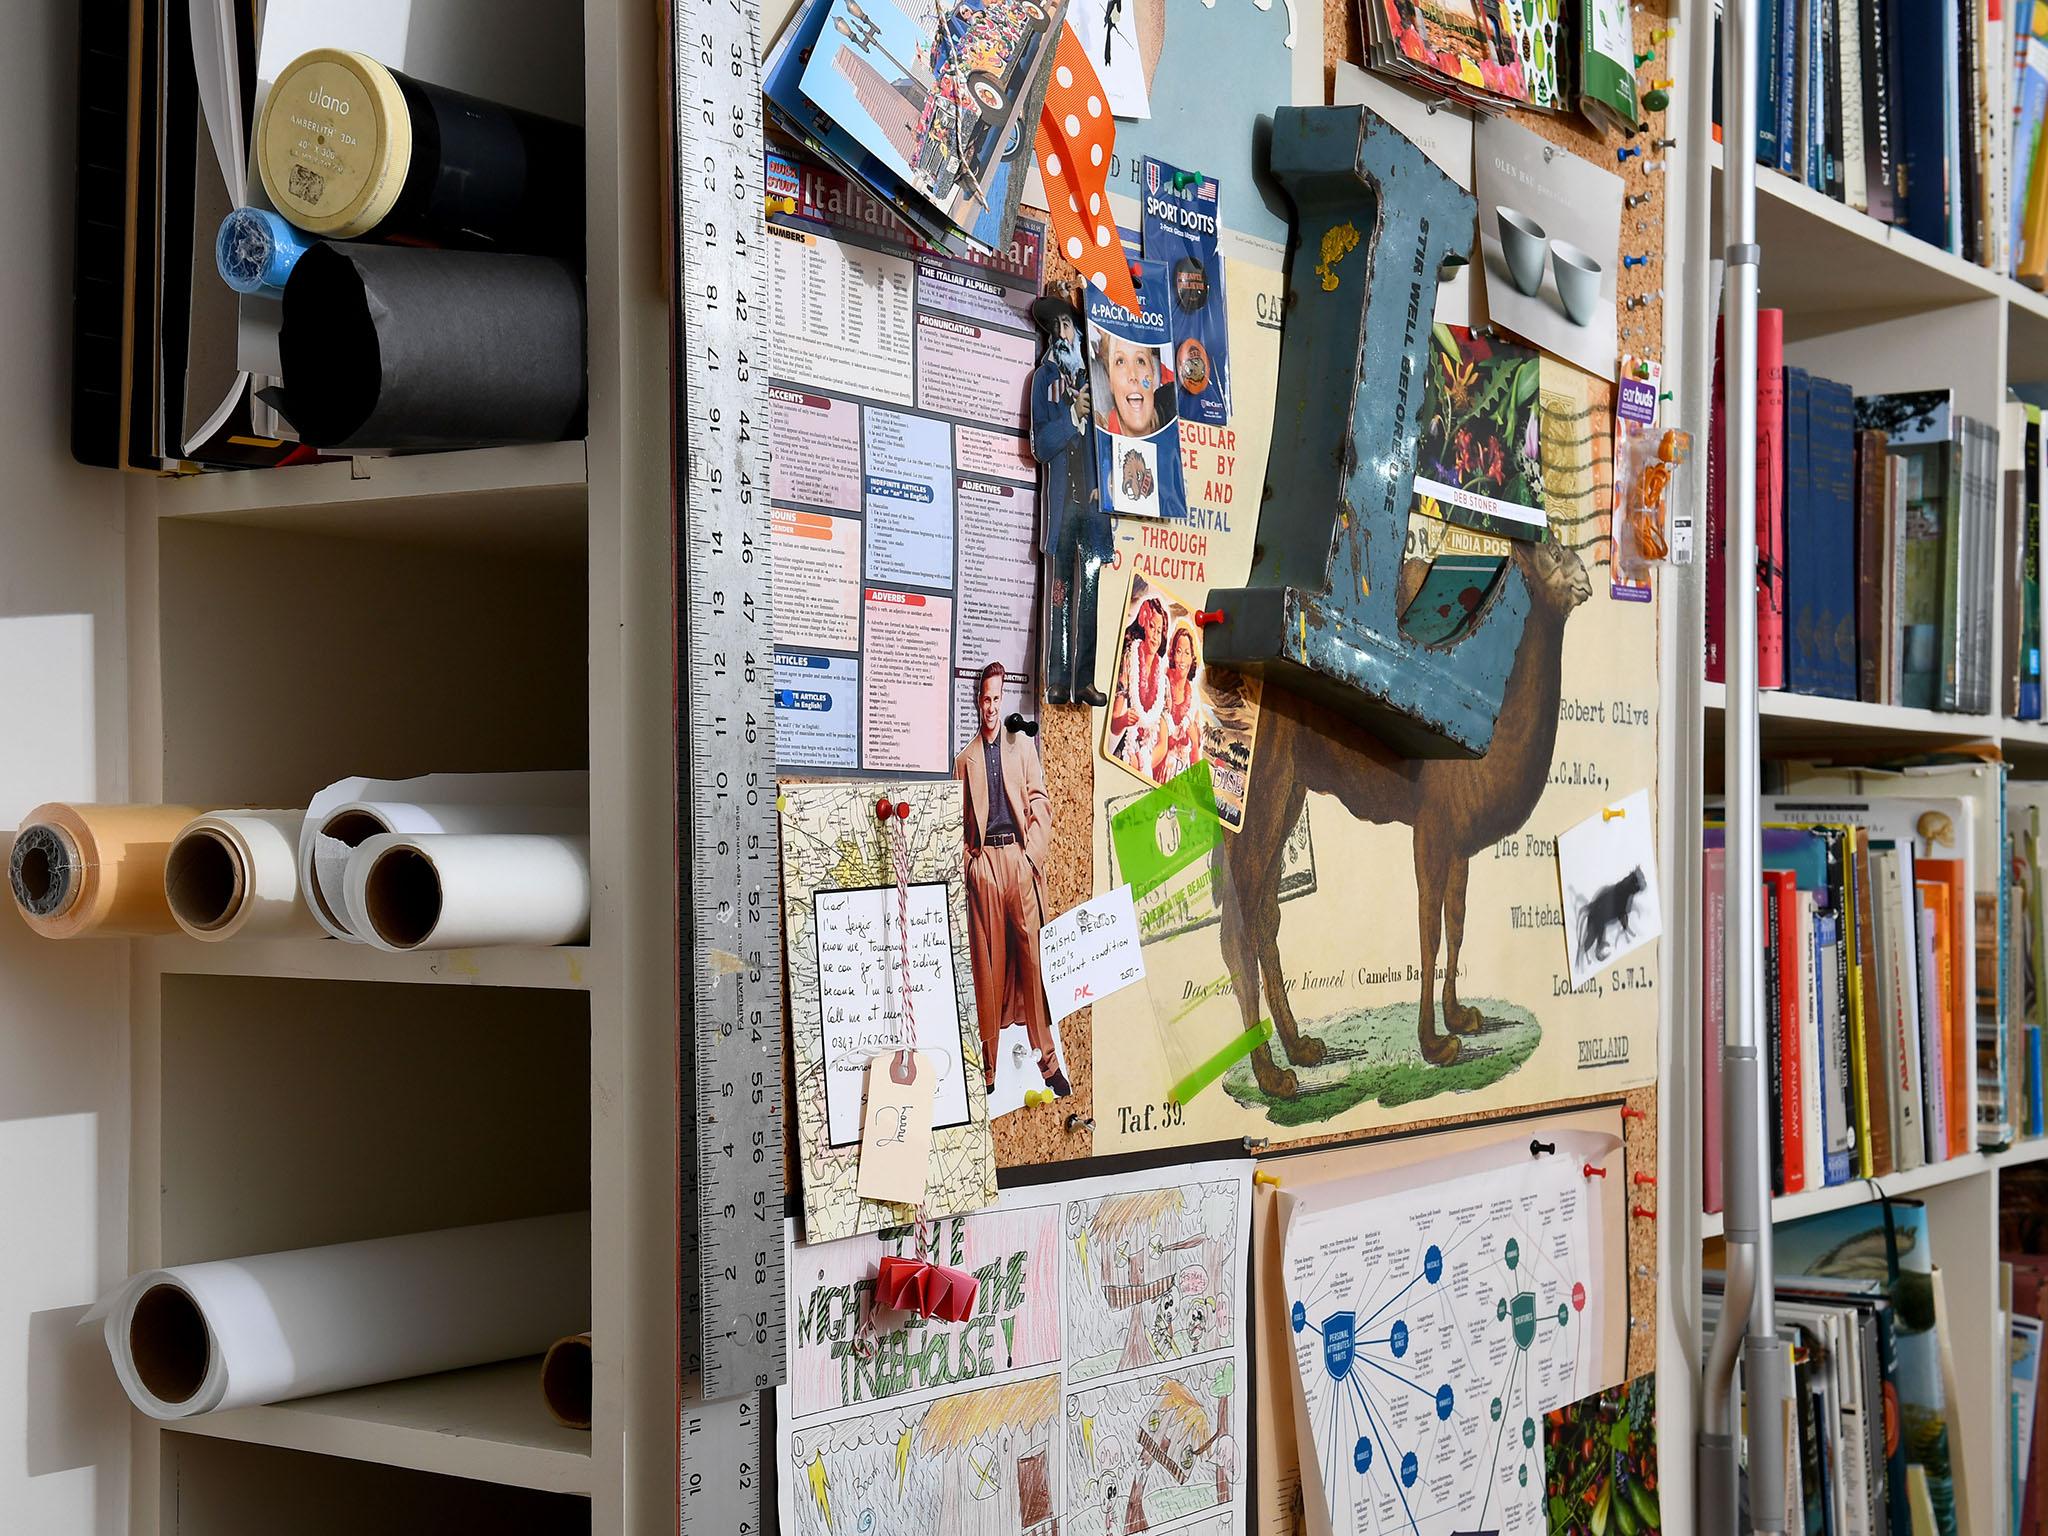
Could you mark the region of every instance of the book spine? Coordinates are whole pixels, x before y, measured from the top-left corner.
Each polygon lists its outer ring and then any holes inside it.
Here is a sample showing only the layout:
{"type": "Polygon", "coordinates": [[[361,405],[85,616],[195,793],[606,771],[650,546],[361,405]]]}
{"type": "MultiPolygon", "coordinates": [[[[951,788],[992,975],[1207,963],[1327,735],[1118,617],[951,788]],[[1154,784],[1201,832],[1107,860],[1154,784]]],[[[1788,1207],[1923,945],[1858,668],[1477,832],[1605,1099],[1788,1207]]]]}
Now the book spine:
{"type": "Polygon", "coordinates": [[[1999,709],[2003,715],[2019,719],[2019,694],[2023,673],[2022,642],[2024,598],[2024,531],[2022,473],[2015,467],[2000,474],[2000,501],[2001,515],[1999,568],[2002,572],[1999,709]]]}
{"type": "Polygon", "coordinates": [[[1958,251],[1967,262],[1982,263],[1986,255],[1980,173],[1985,158],[1980,129],[1980,105],[1982,97],[1982,0],[1962,0],[1957,29],[1957,63],[1954,126],[1956,159],[1951,165],[1960,191],[1958,251]]]}
{"type": "Polygon", "coordinates": [[[1840,162],[1847,205],[1860,211],[1868,211],[1865,99],[1863,83],[1864,61],[1862,34],[1863,0],[1837,0],[1837,33],[1839,56],[1836,97],[1839,105],[1840,135],[1840,162]]]}
{"type": "Polygon", "coordinates": [[[1814,643],[1829,696],[1851,701],[1859,695],[1855,473],[1855,432],[1852,394],[1847,384],[1815,377],[1810,384],[1808,440],[1809,492],[1820,520],[1821,565],[1816,582],[1818,605],[1814,643]]]}
{"type": "Polygon", "coordinates": [[[1851,901],[1853,908],[1853,978],[1851,1004],[1855,1019],[1851,1042],[1858,1171],[1862,1177],[1879,1177],[1892,1171],[1890,1113],[1884,1073],[1883,1024],[1880,1014],[1875,908],[1868,832],[1860,829],[1855,834],[1852,855],[1851,901]]]}
{"type": "Polygon", "coordinates": [[[1778,0],[1778,42],[1775,51],[1778,68],[1776,97],[1778,129],[1778,170],[1788,176],[1796,176],[1798,147],[1796,117],[1798,100],[1799,24],[1799,0],[1778,0]]]}
{"type": "Polygon", "coordinates": [[[1707,450],[1707,502],[1704,521],[1706,584],[1704,627],[1704,677],[1711,682],[1725,682],[1726,563],[1726,493],[1723,439],[1724,421],[1724,381],[1721,330],[1717,329],[1707,450]]]}
{"type": "Polygon", "coordinates": [[[1828,0],[1802,0],[1802,23],[1799,62],[1801,72],[1799,91],[1800,130],[1804,180],[1810,189],[1826,191],[1825,140],[1825,110],[1822,92],[1825,76],[1823,16],[1829,8],[1828,0]]]}
{"type": "Polygon", "coordinates": [[[1786,576],[1785,563],[1785,376],[1782,309],[1760,309],[1757,313],[1757,353],[1759,376],[1757,394],[1756,504],[1759,587],[1757,609],[1758,686],[1769,690],[1786,686],[1785,657],[1786,576]]]}
{"type": "Polygon", "coordinates": [[[1774,1192],[1784,1195],[1804,1188],[1804,1146],[1800,1131],[1797,1029],[1797,963],[1792,950],[1793,926],[1787,922],[1791,879],[1789,872],[1768,872],[1763,876],[1766,925],[1765,994],[1770,1101],[1780,1133],[1769,1138],[1774,1192]]]}
{"type": "Polygon", "coordinates": [[[1756,158],[1759,163],[1774,168],[1779,168],[1779,123],[1778,96],[1780,76],[1778,54],[1780,39],[1780,6],[1783,0],[1761,0],[1757,7],[1757,90],[1756,103],[1757,123],[1756,158]]]}
{"type": "Polygon", "coordinates": [[[2016,81],[2017,109],[2009,186],[2009,273],[2016,276],[2025,263],[2027,194],[2039,145],[2045,106],[2048,102],[2048,65],[2041,42],[2023,35],[2017,45],[2021,62],[2016,81]]]}
{"type": "Polygon", "coordinates": [[[1786,624],[1786,685],[1791,692],[1812,695],[1830,693],[1830,671],[1822,652],[1821,630],[1826,551],[1824,519],[1820,515],[1812,492],[1810,428],[1811,381],[1805,370],[1789,365],[1784,369],[1784,471],[1783,552],[1786,624]]]}
{"type": "Polygon", "coordinates": [[[1919,906],[1920,937],[1922,1104],[1926,1163],[1945,1161],[1949,1155],[1946,1107],[1945,1058],[1947,979],[1945,973],[1946,958],[1940,936],[1943,919],[1937,907],[1941,895],[1935,886],[1916,886],[1916,900],[1919,906]]]}
{"type": "Polygon", "coordinates": [[[1838,7],[1834,0],[1813,0],[1821,15],[1822,74],[1818,83],[1821,103],[1819,115],[1823,144],[1821,189],[1838,202],[1846,199],[1846,177],[1843,162],[1843,66],[1838,7]]]}
{"type": "Polygon", "coordinates": [[[1965,537],[1963,505],[1965,447],[1959,424],[1951,417],[1953,435],[1942,450],[1944,533],[1942,549],[1942,586],[1937,707],[1947,712],[1963,709],[1961,672],[1965,635],[1961,619],[1963,558],[1965,537]]]}
{"type": "Polygon", "coordinates": [[[1844,1184],[1851,1176],[1853,1133],[1850,1118],[1851,1084],[1843,914],[1839,911],[1818,911],[1815,918],[1816,1058],[1821,1074],[1818,1086],[1822,1186],[1844,1184]]]}
{"type": "Polygon", "coordinates": [[[1893,190],[1896,176],[1893,149],[1892,91],[1890,85],[1890,23],[1888,0],[1860,0],[1859,13],[1862,72],[1864,180],[1867,212],[1874,218],[1890,223],[1895,211],[1893,190]]]}
{"type": "Polygon", "coordinates": [[[1943,63],[1950,47],[1939,0],[1905,0],[1893,10],[1901,64],[1912,59],[1917,67],[1897,69],[1902,111],[1903,177],[1903,223],[1911,235],[1942,249],[1947,245],[1946,69],[1953,67],[1943,63]]]}
{"type": "Polygon", "coordinates": [[[2040,413],[2037,407],[2024,407],[2022,458],[2022,521],[2020,718],[2034,720],[2042,718],[2040,535],[2041,510],[2040,413]]]}
{"type": "Polygon", "coordinates": [[[1857,681],[1856,697],[1865,703],[1881,701],[1882,615],[1881,591],[1886,569],[1883,526],[1886,478],[1885,433],[1866,428],[1857,433],[1855,485],[1856,511],[1854,550],[1857,681]]]}
{"type": "Polygon", "coordinates": [[[1817,893],[1804,890],[1797,895],[1797,948],[1799,997],[1796,1038],[1799,1061],[1800,1111],[1805,1189],[1820,1189],[1826,1182],[1824,1101],[1829,1068],[1822,1046],[1821,948],[1817,928],[1817,893]]]}
{"type": "Polygon", "coordinates": [[[1909,864],[1910,852],[1894,848],[1885,863],[1890,963],[1895,995],[1891,1024],[1893,1130],[1894,1163],[1899,1171],[1910,1171],[1925,1163],[1925,1142],[1922,1111],[1918,917],[1909,864]]]}
{"type": "Polygon", "coordinates": [[[1702,1044],[1703,1110],[1703,1210],[1710,1213],[1723,1210],[1724,1190],[1722,1175],[1723,1103],[1721,1056],[1725,1017],[1725,849],[1705,849],[1703,856],[1703,943],[1704,1036],[1702,1044]]]}

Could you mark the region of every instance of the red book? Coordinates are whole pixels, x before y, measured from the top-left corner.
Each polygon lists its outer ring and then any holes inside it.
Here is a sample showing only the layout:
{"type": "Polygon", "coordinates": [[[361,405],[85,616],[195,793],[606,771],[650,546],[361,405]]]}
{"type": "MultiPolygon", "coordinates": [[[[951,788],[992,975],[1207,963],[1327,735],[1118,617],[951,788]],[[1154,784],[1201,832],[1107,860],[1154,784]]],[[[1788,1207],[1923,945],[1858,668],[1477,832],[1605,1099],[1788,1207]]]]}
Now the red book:
{"type": "Polygon", "coordinates": [[[1757,313],[1757,389],[1756,508],[1759,584],[1757,608],[1759,688],[1776,689],[1784,687],[1785,511],[1786,476],[1784,458],[1785,368],[1782,309],[1760,309],[1757,313]]]}
{"type": "Polygon", "coordinates": [[[1771,1044],[1776,1053],[1777,1081],[1772,1107],[1777,1117],[1783,1166],[1782,1193],[1796,1193],[1805,1189],[1804,1075],[1807,1068],[1805,1030],[1801,1027],[1802,1011],[1798,944],[1798,892],[1793,870],[1770,870],[1763,873],[1766,894],[1780,939],[1764,979],[1766,989],[1775,989],[1777,1037],[1771,1044]]]}
{"type": "Polygon", "coordinates": [[[1723,1121],[1721,1063],[1724,1023],[1725,848],[1708,848],[1703,851],[1704,1025],[1702,1072],[1704,1087],[1703,1152],[1703,1211],[1713,1213],[1723,1210],[1722,1129],[1723,1121]]]}
{"type": "Polygon", "coordinates": [[[1965,942],[1965,906],[1972,898],[1964,888],[1964,860],[1915,858],[1915,883],[1940,885],[1944,891],[1950,940],[1946,950],[1948,1007],[1943,1040],[1948,1156],[1953,1157],[1976,1150],[1975,1113],[1975,1019],[1968,1003],[1974,958],[1965,942]]]}

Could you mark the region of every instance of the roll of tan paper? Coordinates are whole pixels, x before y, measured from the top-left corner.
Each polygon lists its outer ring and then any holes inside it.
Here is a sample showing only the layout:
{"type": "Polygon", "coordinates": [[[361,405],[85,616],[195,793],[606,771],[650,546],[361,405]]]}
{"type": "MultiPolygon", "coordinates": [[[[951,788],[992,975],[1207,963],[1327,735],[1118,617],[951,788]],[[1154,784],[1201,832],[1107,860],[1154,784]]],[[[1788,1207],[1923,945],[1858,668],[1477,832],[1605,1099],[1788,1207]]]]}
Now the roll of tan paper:
{"type": "Polygon", "coordinates": [[[166,1421],[537,1354],[590,1316],[588,1213],[580,1212],[173,1267],[137,1274],[94,1309],[122,1387],[138,1410],[166,1421]]]}
{"type": "Polygon", "coordinates": [[[319,924],[335,937],[365,943],[367,931],[346,905],[346,871],[352,852],[371,836],[387,833],[519,833],[582,834],[587,826],[588,773],[580,771],[432,774],[404,780],[342,779],[318,792],[307,812],[299,843],[299,885],[319,924]]]}
{"type": "Polygon", "coordinates": [[[546,946],[579,943],[588,937],[591,893],[588,838],[539,834],[381,834],[364,841],[351,856],[346,871],[346,905],[360,921],[359,935],[372,945],[390,951],[506,945],[546,946]]]}
{"type": "Polygon", "coordinates": [[[77,805],[55,802],[36,808],[21,823],[10,857],[9,872],[12,897],[28,926],[46,937],[139,936],[178,932],[165,892],[164,873],[171,842],[185,825],[206,812],[206,807],[150,805],[77,805]]]}
{"type": "Polygon", "coordinates": [[[544,1403],[557,1422],[568,1428],[587,1430],[591,1428],[592,1376],[591,1335],[586,1332],[557,1340],[546,1353],[541,1370],[541,1387],[544,1403]]]}
{"type": "Polygon", "coordinates": [[[165,891],[172,914],[182,931],[201,941],[223,941],[235,938],[315,938],[324,936],[300,893],[297,854],[303,810],[236,810],[200,817],[182,829],[170,847],[165,868],[165,891]]]}

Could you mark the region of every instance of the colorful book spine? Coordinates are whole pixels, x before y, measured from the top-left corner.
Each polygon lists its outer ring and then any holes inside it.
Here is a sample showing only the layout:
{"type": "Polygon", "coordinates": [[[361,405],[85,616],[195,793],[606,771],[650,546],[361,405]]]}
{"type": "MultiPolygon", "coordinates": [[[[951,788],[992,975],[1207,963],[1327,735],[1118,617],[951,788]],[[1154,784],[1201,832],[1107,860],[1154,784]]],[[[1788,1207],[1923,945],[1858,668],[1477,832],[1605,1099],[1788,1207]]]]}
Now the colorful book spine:
{"type": "Polygon", "coordinates": [[[1923,1131],[1926,1163],[1945,1161],[1949,1155],[1946,1077],[1948,978],[1948,925],[1945,887],[1938,881],[1921,881],[1915,876],[1915,894],[1920,930],[1920,956],[1923,1131]]]}
{"type": "Polygon", "coordinates": [[[1798,147],[1797,120],[1799,67],[1800,7],[1798,0],[1777,0],[1777,43],[1773,52],[1777,67],[1775,98],[1778,136],[1777,169],[1789,177],[1798,175],[1798,147]]]}
{"type": "Polygon", "coordinates": [[[1862,80],[1866,206],[1870,216],[1887,223],[1894,219],[1897,170],[1895,151],[1896,129],[1892,80],[1893,28],[1889,0],[1860,0],[1860,40],[1863,62],[1862,80]]]}
{"type": "Polygon", "coordinates": [[[2041,414],[2039,408],[2028,404],[2023,409],[2021,544],[2021,613],[2019,719],[2042,719],[2042,652],[2040,557],[2041,551],[2041,414]]]}
{"type": "Polygon", "coordinates": [[[1883,611],[1882,589],[1888,564],[1884,525],[1887,482],[1886,434],[1873,428],[1856,431],[1854,559],[1855,607],[1856,698],[1872,704],[1882,701],[1883,611]]]}
{"type": "Polygon", "coordinates": [[[1842,913],[1816,908],[1813,921],[1815,978],[1815,1058],[1819,1067],[1816,1099],[1819,1113],[1822,1186],[1832,1186],[1847,1182],[1851,1176],[1854,1131],[1851,1123],[1849,1021],[1842,1009],[1844,958],[1842,913]]]}
{"type": "Polygon", "coordinates": [[[1707,482],[1704,527],[1705,568],[1704,677],[1708,682],[1725,683],[1726,563],[1726,491],[1723,441],[1724,415],[1723,327],[1717,327],[1710,404],[1710,427],[1707,448],[1707,482]]]}
{"type": "Polygon", "coordinates": [[[1757,310],[1757,355],[1759,375],[1757,393],[1756,510],[1760,590],[1757,615],[1758,687],[1772,689],[1785,687],[1786,604],[1785,583],[1786,482],[1785,429],[1785,375],[1782,309],[1757,310]]]}
{"type": "Polygon", "coordinates": [[[1950,249],[1948,122],[1955,47],[1955,5],[1922,0],[1894,8],[1902,61],[1913,61],[1915,67],[1901,69],[1902,125],[1904,185],[1904,225],[1910,234],[1939,248],[1950,249]]]}
{"type": "Polygon", "coordinates": [[[1803,369],[1789,365],[1784,369],[1783,440],[1784,487],[1783,552],[1785,596],[1785,683],[1790,692],[1812,695],[1825,694],[1833,671],[1823,653],[1821,611],[1826,535],[1813,493],[1810,466],[1810,375],[1803,369]]]}
{"type": "MultiPolygon", "coordinates": [[[[1781,34],[1781,8],[1789,5],[1792,0],[1758,0],[1757,11],[1757,123],[1756,158],[1759,163],[1774,168],[1780,168],[1780,129],[1779,106],[1780,75],[1778,53],[1781,34]]],[[[1721,70],[1717,67],[1715,73],[1717,81],[1721,70]]]]}
{"type": "Polygon", "coordinates": [[[1826,1183],[1826,1157],[1824,1103],[1830,1073],[1822,1042],[1822,952],[1816,919],[1821,915],[1818,893],[1806,889],[1797,895],[1797,983],[1799,990],[1798,1028],[1793,1031],[1799,1056],[1799,1098],[1787,1112],[1800,1117],[1804,1188],[1819,1189],[1826,1183]]]}
{"type": "Polygon", "coordinates": [[[1804,1086],[1802,1068],[1800,966],[1797,957],[1799,896],[1793,871],[1764,871],[1768,925],[1766,968],[1766,1009],[1772,1049],[1772,1102],[1778,1113],[1779,1135],[1772,1139],[1774,1158],[1774,1187],[1781,1193],[1794,1193],[1805,1189],[1804,1086]]]}
{"type": "Polygon", "coordinates": [[[1723,1094],[1721,1060],[1725,1019],[1725,848],[1706,848],[1703,853],[1703,958],[1704,1026],[1702,1046],[1703,1108],[1703,1210],[1709,1213],[1722,1211],[1724,1202],[1722,1171],[1723,1094]]]}
{"type": "Polygon", "coordinates": [[[1807,428],[1807,485],[1817,564],[1809,586],[1816,605],[1811,647],[1818,694],[1851,701],[1859,695],[1859,664],[1857,642],[1857,510],[1855,494],[1855,432],[1852,391],[1846,384],[1813,376],[1808,393],[1807,428]]]}
{"type": "MultiPolygon", "coordinates": [[[[2020,66],[2016,78],[2017,101],[2012,164],[2009,232],[2012,274],[2016,275],[2025,264],[2028,201],[2027,189],[2031,186],[2034,162],[2039,150],[2044,119],[2048,117],[2048,48],[2039,37],[2025,36],[2019,43],[2020,66]]],[[[2032,3],[2023,6],[2022,11],[2033,11],[2032,3]]]]}

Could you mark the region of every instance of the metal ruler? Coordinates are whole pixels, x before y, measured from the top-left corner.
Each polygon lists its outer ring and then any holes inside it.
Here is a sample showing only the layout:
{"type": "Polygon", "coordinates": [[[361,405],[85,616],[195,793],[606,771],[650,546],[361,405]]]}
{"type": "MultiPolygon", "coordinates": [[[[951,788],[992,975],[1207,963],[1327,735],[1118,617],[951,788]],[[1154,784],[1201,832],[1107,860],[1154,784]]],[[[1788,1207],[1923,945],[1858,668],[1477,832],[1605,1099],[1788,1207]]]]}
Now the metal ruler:
{"type": "Polygon", "coordinates": [[[672,377],[678,390],[673,477],[682,1060],[680,1346],[684,1379],[679,1423],[681,1530],[726,1535],[763,1532],[760,1394],[784,1379],[784,1164],[778,860],[769,597],[769,527],[765,405],[767,296],[759,0],[671,0],[676,135],[672,377]]]}

